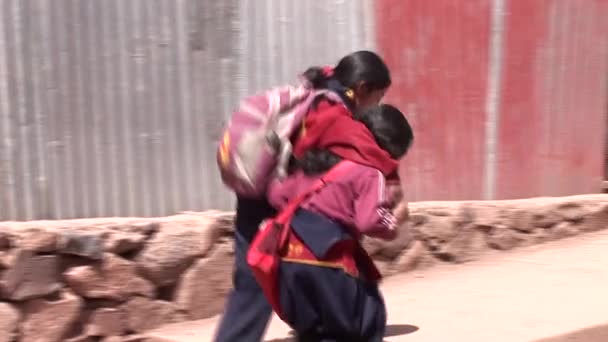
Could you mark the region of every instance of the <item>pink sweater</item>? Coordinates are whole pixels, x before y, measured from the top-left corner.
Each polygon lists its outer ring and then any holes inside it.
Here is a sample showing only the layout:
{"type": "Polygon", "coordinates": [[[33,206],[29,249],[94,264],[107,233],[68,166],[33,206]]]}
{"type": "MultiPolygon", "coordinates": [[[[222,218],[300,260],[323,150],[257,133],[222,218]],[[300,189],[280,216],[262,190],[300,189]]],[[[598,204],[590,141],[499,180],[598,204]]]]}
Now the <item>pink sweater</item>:
{"type": "MultiPolygon", "coordinates": [[[[302,205],[302,208],[325,216],[353,229],[353,233],[360,239],[361,234],[383,239],[390,240],[396,238],[396,221],[390,209],[390,204],[387,197],[384,177],[380,171],[363,165],[355,165],[347,174],[329,183],[302,205]]],[[[312,186],[319,177],[309,177],[302,172],[298,172],[281,181],[275,181],[270,184],[268,191],[268,200],[276,209],[281,210],[286,206],[291,199],[312,186]]]]}

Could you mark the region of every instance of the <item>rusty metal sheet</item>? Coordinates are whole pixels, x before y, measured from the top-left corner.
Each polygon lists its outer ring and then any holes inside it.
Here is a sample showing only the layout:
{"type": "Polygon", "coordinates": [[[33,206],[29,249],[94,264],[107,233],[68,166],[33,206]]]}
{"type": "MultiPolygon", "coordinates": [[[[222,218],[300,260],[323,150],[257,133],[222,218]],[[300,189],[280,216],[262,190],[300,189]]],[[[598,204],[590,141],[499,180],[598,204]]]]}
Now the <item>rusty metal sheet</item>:
{"type": "Polygon", "coordinates": [[[608,69],[608,2],[600,0],[580,1],[557,0],[545,1],[519,1],[511,0],[506,3],[507,16],[505,22],[506,34],[504,44],[504,68],[499,136],[497,190],[497,198],[509,198],[568,195],[600,191],[603,177],[607,119],[608,69]]]}
{"type": "Polygon", "coordinates": [[[459,1],[387,0],[376,2],[376,31],[379,50],[384,56],[391,69],[394,81],[386,101],[394,103],[403,109],[415,129],[415,142],[410,153],[403,162],[402,174],[407,198],[411,200],[456,200],[481,198],[483,191],[485,124],[485,105],[488,71],[488,49],[490,25],[490,2],[483,0],[459,1]]]}

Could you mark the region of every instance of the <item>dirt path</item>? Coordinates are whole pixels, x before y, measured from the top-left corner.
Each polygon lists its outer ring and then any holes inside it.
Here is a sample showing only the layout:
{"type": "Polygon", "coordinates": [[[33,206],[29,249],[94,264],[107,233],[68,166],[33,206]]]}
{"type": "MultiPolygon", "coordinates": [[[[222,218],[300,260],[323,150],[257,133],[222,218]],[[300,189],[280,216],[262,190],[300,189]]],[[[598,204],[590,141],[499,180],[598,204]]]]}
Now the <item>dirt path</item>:
{"type": "MultiPolygon", "coordinates": [[[[383,285],[389,313],[389,326],[386,341],[431,342],[437,341],[498,342],[563,342],[603,342],[608,341],[608,232],[602,232],[488,257],[484,261],[461,265],[436,267],[429,270],[390,278],[383,285]]],[[[208,320],[185,323],[166,327],[150,335],[165,341],[187,342],[211,341],[217,318],[208,320]]],[[[287,341],[289,329],[276,318],[270,326],[266,341],[287,341]]]]}

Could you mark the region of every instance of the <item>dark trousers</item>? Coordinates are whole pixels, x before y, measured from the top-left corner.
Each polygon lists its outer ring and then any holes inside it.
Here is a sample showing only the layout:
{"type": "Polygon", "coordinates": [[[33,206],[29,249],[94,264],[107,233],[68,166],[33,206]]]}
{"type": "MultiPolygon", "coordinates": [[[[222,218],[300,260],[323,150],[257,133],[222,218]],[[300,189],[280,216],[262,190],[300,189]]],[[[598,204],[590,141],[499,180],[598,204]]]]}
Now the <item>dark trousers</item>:
{"type": "Polygon", "coordinates": [[[341,270],[324,267],[285,262],[281,266],[281,306],[290,326],[296,331],[300,342],[382,342],[386,326],[387,317],[385,303],[376,284],[367,284],[346,274],[341,270]]]}
{"type": "MultiPolygon", "coordinates": [[[[381,342],[385,332],[387,317],[385,304],[376,283],[353,277],[338,269],[302,263],[283,261],[279,273],[281,307],[288,324],[297,332],[299,341],[306,342],[381,342]]],[[[337,242],[348,237],[340,225],[322,216],[301,209],[291,222],[293,230],[317,258],[322,258],[332,247],[331,241],[337,242]]]]}
{"type": "Polygon", "coordinates": [[[215,342],[256,342],[262,340],[272,313],[272,309],[255,279],[253,274],[246,262],[247,251],[250,243],[254,237],[262,220],[274,216],[275,212],[266,201],[256,200],[250,200],[239,198],[237,203],[235,242],[235,268],[233,276],[233,289],[229,295],[221,322],[216,333],[215,342]]]}

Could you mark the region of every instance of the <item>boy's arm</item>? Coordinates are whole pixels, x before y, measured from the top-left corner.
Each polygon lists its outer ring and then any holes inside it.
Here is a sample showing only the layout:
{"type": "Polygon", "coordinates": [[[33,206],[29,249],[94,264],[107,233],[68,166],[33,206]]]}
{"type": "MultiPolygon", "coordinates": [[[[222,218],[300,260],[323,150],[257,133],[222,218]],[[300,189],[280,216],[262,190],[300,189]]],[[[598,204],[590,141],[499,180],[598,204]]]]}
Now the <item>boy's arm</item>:
{"type": "Polygon", "coordinates": [[[399,204],[402,200],[403,198],[403,192],[401,186],[401,184],[399,180],[387,180],[386,182],[387,192],[387,196],[389,203],[391,206],[391,208],[393,208],[399,204]]]}
{"type": "Polygon", "coordinates": [[[378,171],[374,170],[373,172],[367,173],[357,180],[357,194],[354,205],[354,219],[356,227],[362,234],[382,239],[389,240],[396,238],[397,221],[391,210],[392,206],[388,196],[386,184],[384,176],[378,171]]]}
{"type": "Polygon", "coordinates": [[[398,227],[399,226],[409,220],[410,213],[409,210],[409,206],[408,202],[404,201],[402,201],[396,205],[395,209],[393,209],[393,215],[395,216],[398,227]]]}

